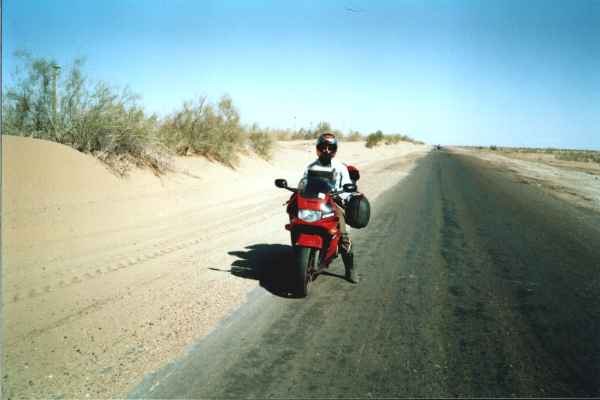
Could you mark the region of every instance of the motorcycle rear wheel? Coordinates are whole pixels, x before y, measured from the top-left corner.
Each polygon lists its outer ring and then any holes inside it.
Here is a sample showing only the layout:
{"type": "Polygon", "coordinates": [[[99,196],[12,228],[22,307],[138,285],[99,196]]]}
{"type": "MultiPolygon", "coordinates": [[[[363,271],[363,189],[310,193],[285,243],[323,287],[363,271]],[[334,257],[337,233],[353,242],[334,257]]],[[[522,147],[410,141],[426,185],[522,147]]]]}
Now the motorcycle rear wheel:
{"type": "Polygon", "coordinates": [[[297,246],[299,247],[295,247],[295,258],[296,262],[295,275],[295,279],[297,292],[300,297],[307,297],[309,286],[315,266],[316,253],[316,249],[297,246]]]}

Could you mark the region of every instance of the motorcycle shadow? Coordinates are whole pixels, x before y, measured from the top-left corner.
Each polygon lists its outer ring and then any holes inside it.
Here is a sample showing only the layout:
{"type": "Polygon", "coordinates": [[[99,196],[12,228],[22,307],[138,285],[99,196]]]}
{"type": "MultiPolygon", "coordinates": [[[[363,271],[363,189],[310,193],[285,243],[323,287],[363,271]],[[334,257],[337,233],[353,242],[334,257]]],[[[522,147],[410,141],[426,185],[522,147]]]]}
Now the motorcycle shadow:
{"type": "Polygon", "coordinates": [[[230,271],[234,276],[250,279],[258,280],[261,286],[273,294],[282,297],[295,297],[293,284],[289,272],[293,262],[293,250],[291,246],[279,244],[255,244],[245,248],[245,251],[232,251],[227,254],[240,258],[232,263],[230,271]]]}
{"type": "MultiPolygon", "coordinates": [[[[271,293],[280,297],[291,298],[301,297],[297,291],[296,283],[293,278],[294,258],[292,246],[279,244],[254,244],[256,245],[247,246],[244,251],[231,251],[227,254],[240,258],[231,264],[229,272],[235,276],[247,279],[251,279],[258,280],[261,287],[267,290],[271,293]]],[[[345,276],[325,270],[320,275],[338,278],[344,280],[345,276]]]]}

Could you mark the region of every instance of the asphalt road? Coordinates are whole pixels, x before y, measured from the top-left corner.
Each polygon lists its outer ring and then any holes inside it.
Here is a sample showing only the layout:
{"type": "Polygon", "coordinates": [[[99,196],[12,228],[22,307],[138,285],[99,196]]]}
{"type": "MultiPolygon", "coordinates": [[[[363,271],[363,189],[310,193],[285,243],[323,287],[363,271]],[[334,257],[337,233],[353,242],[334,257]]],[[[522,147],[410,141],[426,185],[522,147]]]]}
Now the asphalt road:
{"type": "Polygon", "coordinates": [[[356,287],[341,279],[343,268],[340,260],[333,263],[332,274],[317,278],[307,299],[286,298],[285,261],[291,250],[288,246],[260,244],[237,254],[240,259],[232,272],[250,279],[260,279],[262,287],[244,307],[198,344],[184,358],[149,376],[128,396],[150,398],[353,398],[469,396],[600,396],[600,216],[572,206],[471,157],[435,151],[422,160],[408,178],[375,201],[372,221],[366,229],[353,233],[362,281],[356,287]]]}

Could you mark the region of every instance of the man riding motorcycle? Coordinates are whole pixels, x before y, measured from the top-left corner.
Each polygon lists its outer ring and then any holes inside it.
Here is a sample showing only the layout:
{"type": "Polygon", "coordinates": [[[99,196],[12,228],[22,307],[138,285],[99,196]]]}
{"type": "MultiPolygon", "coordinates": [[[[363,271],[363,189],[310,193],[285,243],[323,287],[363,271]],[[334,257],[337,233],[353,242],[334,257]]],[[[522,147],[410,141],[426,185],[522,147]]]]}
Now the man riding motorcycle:
{"type": "MultiPolygon", "coordinates": [[[[315,166],[329,167],[333,170],[334,178],[334,188],[342,191],[343,185],[352,183],[347,167],[342,163],[333,159],[337,153],[338,145],[337,139],[333,133],[323,133],[318,138],[316,144],[316,151],[318,158],[313,162],[307,166],[304,176],[306,177],[310,169],[315,166]]],[[[340,247],[342,257],[345,267],[345,278],[352,283],[358,283],[359,279],[354,265],[352,243],[347,231],[344,211],[342,207],[337,207],[336,215],[339,220],[339,229],[341,234],[340,247]]],[[[351,195],[351,193],[340,193],[338,197],[345,203],[351,195]]]]}

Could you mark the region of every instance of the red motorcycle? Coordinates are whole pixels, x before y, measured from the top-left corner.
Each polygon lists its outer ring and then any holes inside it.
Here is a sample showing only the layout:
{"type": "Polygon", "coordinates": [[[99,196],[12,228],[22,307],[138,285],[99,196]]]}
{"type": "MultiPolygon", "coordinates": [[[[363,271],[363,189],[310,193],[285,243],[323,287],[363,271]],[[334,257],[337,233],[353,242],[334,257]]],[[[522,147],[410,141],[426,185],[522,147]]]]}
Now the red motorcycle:
{"type": "Polygon", "coordinates": [[[295,286],[300,296],[305,297],[308,293],[309,284],[339,255],[338,245],[340,238],[336,210],[342,203],[339,194],[346,192],[356,192],[357,188],[355,183],[344,185],[343,191],[336,191],[332,185],[334,172],[329,169],[309,170],[307,176],[301,180],[297,188],[288,187],[286,179],[278,179],[274,181],[277,187],[289,190],[294,193],[287,203],[287,211],[291,222],[284,227],[291,232],[291,241],[294,251],[295,261],[294,276],[295,286]]]}

